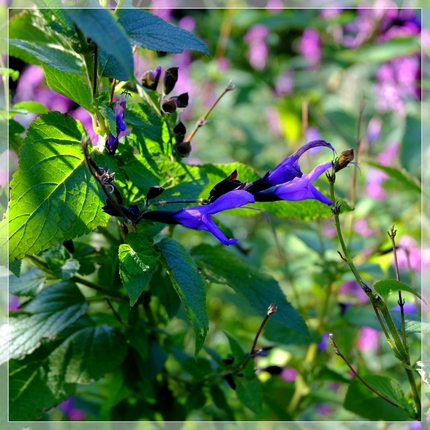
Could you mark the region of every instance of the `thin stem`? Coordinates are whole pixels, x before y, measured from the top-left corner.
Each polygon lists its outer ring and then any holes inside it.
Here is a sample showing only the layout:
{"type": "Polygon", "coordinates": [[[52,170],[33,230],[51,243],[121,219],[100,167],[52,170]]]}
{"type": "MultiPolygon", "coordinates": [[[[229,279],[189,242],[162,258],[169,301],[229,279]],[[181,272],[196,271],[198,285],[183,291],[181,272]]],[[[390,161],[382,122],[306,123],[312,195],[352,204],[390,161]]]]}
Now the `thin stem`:
{"type": "Polygon", "coordinates": [[[105,194],[117,212],[124,220],[127,225],[128,229],[133,232],[137,232],[132,222],[124,213],[122,209],[115,199],[112,197],[112,193],[110,192],[108,187],[112,187],[111,188],[113,192],[117,191],[113,183],[113,174],[106,172],[98,167],[89,155],[87,147],[88,145],[89,137],[86,139],[81,141],[81,145],[83,150],[85,162],[89,171],[92,175],[97,181],[103,190],[105,194]]]}
{"type": "MultiPolygon", "coordinates": [[[[396,280],[400,282],[400,276],[398,263],[397,256],[397,252],[396,248],[395,237],[397,232],[394,228],[394,225],[387,233],[391,240],[393,251],[394,259],[394,263],[396,275],[396,280]]],[[[407,352],[408,348],[406,334],[405,322],[404,303],[405,303],[402,297],[401,291],[399,289],[398,294],[399,298],[398,302],[400,309],[401,313],[402,335],[403,344],[407,352]]]]}
{"type": "Polygon", "coordinates": [[[112,82],[111,88],[110,99],[111,104],[113,101],[114,94],[117,81],[115,78],[114,78],[112,82]]]}
{"type": "Polygon", "coordinates": [[[226,9],[224,12],[224,18],[221,25],[220,34],[216,48],[214,58],[220,58],[224,57],[226,48],[231,31],[232,25],[232,17],[233,9],[226,9]]]}
{"type": "Polygon", "coordinates": [[[207,123],[207,119],[209,115],[218,103],[227,92],[234,90],[235,86],[232,83],[232,81],[230,81],[222,93],[213,104],[209,109],[205,115],[197,121],[195,127],[192,131],[184,141],[185,142],[190,142],[191,140],[197,132],[199,128],[203,126],[207,123]]]}
{"type": "Polygon", "coordinates": [[[98,46],[94,44],[93,68],[93,99],[95,99],[97,94],[98,78],[98,46]]]}
{"type": "Polygon", "coordinates": [[[231,373],[236,374],[240,372],[248,363],[253,356],[254,351],[259,337],[267,321],[271,315],[277,311],[277,307],[273,304],[272,303],[269,307],[265,317],[263,320],[261,325],[254,339],[250,352],[242,364],[231,373]]]}
{"type": "Polygon", "coordinates": [[[333,338],[333,334],[329,334],[329,338],[336,355],[340,356],[349,368],[354,375],[367,387],[373,392],[386,401],[396,407],[403,410],[399,405],[391,400],[380,393],[366,382],[355,370],[348,361],[345,357],[340,351],[335,342],[333,338]]]}
{"type": "Polygon", "coordinates": [[[107,297],[104,297],[104,301],[105,300],[112,311],[115,317],[119,322],[119,323],[125,327],[127,327],[127,326],[122,320],[119,315],[113,307],[110,301],[107,297]]]}
{"type": "Polygon", "coordinates": [[[163,200],[153,203],[152,204],[152,205],[157,206],[163,206],[167,204],[189,203],[201,203],[199,204],[206,203],[207,201],[207,199],[200,198],[202,199],[190,199],[170,200],[163,200]]]}

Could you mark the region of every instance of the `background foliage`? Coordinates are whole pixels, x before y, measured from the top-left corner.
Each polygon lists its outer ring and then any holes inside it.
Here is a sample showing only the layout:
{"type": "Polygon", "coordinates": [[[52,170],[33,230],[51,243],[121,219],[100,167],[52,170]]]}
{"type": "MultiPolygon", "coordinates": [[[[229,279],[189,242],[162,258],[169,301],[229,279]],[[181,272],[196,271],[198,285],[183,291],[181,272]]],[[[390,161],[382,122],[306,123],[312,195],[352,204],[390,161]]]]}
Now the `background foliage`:
{"type": "MultiPolygon", "coordinates": [[[[19,153],[19,166],[10,184],[5,177],[1,203],[6,211],[9,185],[11,203],[0,226],[1,238],[11,237],[1,255],[2,263],[10,262],[9,420],[128,420],[200,420],[229,421],[410,420],[410,415],[377,397],[353,376],[328,343],[328,333],[332,333],[340,350],[361,376],[385,395],[412,411],[408,379],[386,341],[367,298],[337,253],[339,246],[330,209],[317,201],[263,203],[270,224],[260,212],[241,209],[215,216],[228,236],[239,238],[239,246],[225,247],[207,232],[143,221],[125,239],[122,224],[102,211],[107,199],[96,179],[88,171],[80,144],[85,129],[101,148],[109,133],[117,134],[110,95],[112,78],[117,78],[115,101],[125,88],[131,92],[123,120],[130,130],[120,141],[116,155],[92,152],[96,164],[116,173],[115,182],[127,207],[137,201],[142,205],[150,187],[159,184],[167,189],[157,200],[206,198],[213,186],[237,168],[241,180],[251,181],[275,166],[305,142],[321,138],[333,144],[338,153],[355,147],[359,170],[352,166],[338,173],[335,192],[353,212],[344,212],[340,217],[347,244],[362,277],[368,285],[395,278],[392,249],[387,230],[394,224],[398,232],[400,278],[415,291],[420,291],[421,262],[428,262],[429,249],[420,249],[420,90],[427,85],[426,75],[420,80],[420,36],[429,37],[421,31],[420,10],[390,9],[277,10],[274,2],[272,8],[248,10],[152,10],[166,21],[139,10],[120,10],[116,19],[108,10],[58,9],[10,10],[9,71],[2,74],[10,80],[9,151],[12,169],[19,153]],[[169,116],[159,112],[156,93],[135,88],[144,71],[179,66],[179,79],[172,94],[189,93],[188,107],[169,116]],[[171,130],[179,117],[189,133],[232,79],[236,89],[224,96],[191,142],[192,152],[187,159],[178,156],[171,130]],[[245,359],[271,302],[279,308],[265,326],[257,347],[267,347],[238,372],[233,372],[245,359]],[[93,50],[85,51],[89,37],[98,47],[100,82],[96,96],[89,85],[93,50]],[[102,123],[100,140],[93,129],[90,113],[102,123]],[[72,254],[61,243],[74,238],[72,254]]],[[[420,320],[422,302],[406,291],[408,342],[413,366],[421,359],[420,333],[429,330],[420,320]]],[[[331,154],[325,149],[304,154],[300,163],[305,174],[320,162],[331,160],[331,154]]],[[[316,184],[328,196],[329,185],[323,177],[316,184]]],[[[374,288],[384,298],[388,285],[380,284],[374,288]]],[[[7,347],[3,342],[0,357],[7,362],[7,347]]],[[[397,294],[388,299],[389,309],[395,308],[397,294]]],[[[399,310],[391,311],[400,328],[399,310]]],[[[180,209],[184,205],[169,205],[169,209],[180,209]]]]}

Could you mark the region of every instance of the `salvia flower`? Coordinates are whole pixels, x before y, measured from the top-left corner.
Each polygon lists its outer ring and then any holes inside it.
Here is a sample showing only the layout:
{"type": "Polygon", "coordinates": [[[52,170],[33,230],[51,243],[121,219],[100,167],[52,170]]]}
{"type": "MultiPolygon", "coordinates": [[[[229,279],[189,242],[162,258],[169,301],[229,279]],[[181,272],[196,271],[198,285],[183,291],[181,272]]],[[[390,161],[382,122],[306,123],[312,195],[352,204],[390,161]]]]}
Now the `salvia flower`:
{"type": "Polygon", "coordinates": [[[309,199],[316,199],[326,204],[331,205],[332,203],[330,199],[329,199],[312,185],[313,182],[327,170],[332,167],[332,162],[326,162],[317,166],[308,174],[304,175],[301,177],[297,177],[290,181],[280,185],[272,187],[262,191],[254,193],[255,201],[276,201],[280,200],[295,201],[309,199]]]}
{"type": "Polygon", "coordinates": [[[334,153],[335,151],[331,144],[323,140],[316,140],[307,143],[304,145],[291,155],[285,159],[274,169],[255,181],[249,184],[246,189],[247,191],[252,192],[262,191],[275,185],[283,184],[292,180],[297,177],[299,178],[303,176],[303,174],[298,163],[299,158],[307,151],[312,148],[321,147],[329,147],[334,153]]]}
{"type": "Polygon", "coordinates": [[[211,215],[227,210],[237,208],[249,203],[254,203],[254,197],[248,192],[241,190],[235,190],[221,196],[214,202],[206,205],[196,206],[175,211],[155,211],[147,212],[141,215],[139,219],[144,219],[162,222],[169,224],[180,224],[188,228],[208,231],[214,235],[219,241],[225,245],[234,245],[238,240],[234,238],[229,239],[225,235],[216,225],[211,218],[211,215]]]}
{"type": "Polygon", "coordinates": [[[237,179],[238,173],[236,168],[229,176],[218,183],[214,186],[210,192],[209,201],[213,202],[226,193],[232,191],[236,189],[243,189],[246,184],[237,179]]]}
{"type": "Polygon", "coordinates": [[[126,130],[126,126],[124,122],[124,117],[127,100],[130,94],[127,92],[123,92],[113,108],[115,116],[116,124],[116,136],[114,136],[110,133],[107,141],[106,146],[110,154],[114,155],[117,148],[120,135],[121,132],[126,130]]]}

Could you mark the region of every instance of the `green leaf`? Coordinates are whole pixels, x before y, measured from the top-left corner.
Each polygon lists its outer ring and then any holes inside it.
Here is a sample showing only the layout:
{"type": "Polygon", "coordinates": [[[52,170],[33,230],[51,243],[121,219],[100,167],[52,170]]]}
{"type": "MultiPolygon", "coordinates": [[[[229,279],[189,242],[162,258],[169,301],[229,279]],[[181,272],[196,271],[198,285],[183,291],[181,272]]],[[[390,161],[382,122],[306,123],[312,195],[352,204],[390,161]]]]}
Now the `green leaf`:
{"type": "Polygon", "coordinates": [[[157,164],[152,158],[148,157],[144,157],[140,155],[134,155],[125,167],[126,172],[131,181],[137,186],[143,190],[143,192],[148,193],[149,188],[160,183],[159,175],[160,175],[159,169],[157,164]]]}
{"type": "Polygon", "coordinates": [[[38,102],[34,101],[24,101],[26,102],[21,102],[16,104],[13,106],[13,110],[20,109],[24,110],[26,112],[24,113],[29,113],[44,114],[49,112],[49,111],[46,106],[38,102]]]}
{"type": "Polygon", "coordinates": [[[116,119],[115,114],[112,108],[104,104],[99,104],[97,107],[99,111],[102,115],[105,120],[107,120],[109,125],[110,131],[115,138],[117,136],[116,125],[116,119]]]}
{"type": "Polygon", "coordinates": [[[46,257],[46,260],[49,267],[57,278],[64,280],[68,280],[77,273],[80,267],[79,261],[75,259],[69,259],[64,262],[54,259],[46,257]]]}
{"type": "Polygon", "coordinates": [[[74,333],[69,337],[57,348],[50,354],[49,359],[50,368],[49,377],[63,383],[82,383],[86,384],[101,378],[105,374],[111,371],[121,364],[127,353],[127,344],[125,338],[117,328],[111,327],[106,325],[98,326],[86,327],[74,333]]]}
{"type": "Polygon", "coordinates": [[[255,376],[251,379],[243,377],[242,378],[235,376],[234,379],[236,383],[236,393],[239,400],[248,408],[252,411],[257,414],[261,412],[262,408],[263,399],[262,386],[260,381],[255,376]]]}
{"type": "Polygon", "coordinates": [[[210,393],[215,405],[220,409],[224,411],[225,411],[228,420],[230,421],[234,421],[234,416],[233,412],[226,399],[224,392],[220,389],[218,385],[212,385],[210,391],[210,393]]]}
{"type": "MultiPolygon", "coordinates": [[[[234,359],[232,366],[234,368],[236,368],[242,364],[246,360],[246,355],[240,345],[238,341],[232,336],[226,332],[225,333],[228,339],[229,343],[234,359]]],[[[254,363],[254,359],[250,359],[246,366],[241,370],[241,374],[245,375],[247,378],[251,378],[255,376],[254,363]]]]}
{"type": "Polygon", "coordinates": [[[19,296],[34,296],[42,290],[46,276],[44,272],[43,272],[37,268],[33,268],[22,274],[18,277],[11,275],[9,278],[9,293],[19,296]]]}
{"type": "Polygon", "coordinates": [[[19,71],[14,70],[9,68],[0,67],[0,75],[4,76],[9,79],[9,78],[13,80],[12,81],[16,82],[19,77],[20,74],[19,71]]]}
{"type": "Polygon", "coordinates": [[[420,43],[418,38],[414,37],[395,37],[386,42],[378,44],[371,44],[358,49],[350,49],[342,51],[336,56],[340,59],[354,63],[363,62],[367,64],[374,62],[375,63],[386,62],[394,58],[410,55],[419,52],[420,48],[420,43]]]}
{"type": "Polygon", "coordinates": [[[79,105],[90,112],[94,112],[92,104],[92,96],[90,88],[77,77],[71,78],[70,74],[54,68],[47,65],[43,65],[43,69],[45,73],[47,85],[53,90],[65,96],[74,101],[79,105]]]}
{"type": "Polygon", "coordinates": [[[406,118],[406,124],[401,146],[399,159],[403,167],[411,174],[418,176],[421,174],[421,166],[422,162],[421,157],[421,118],[409,115],[406,118]]]}
{"type": "Polygon", "coordinates": [[[81,69],[82,63],[79,57],[70,51],[65,51],[64,49],[56,48],[50,45],[22,40],[13,39],[9,40],[10,44],[30,53],[44,64],[65,72],[78,73],[82,73],[81,69]]]}
{"type": "Polygon", "coordinates": [[[135,81],[133,66],[133,56],[130,42],[124,30],[116,21],[113,14],[109,11],[105,9],[77,9],[73,8],[65,11],[68,17],[70,17],[86,36],[92,39],[98,46],[100,50],[104,51],[118,61],[121,66],[125,71],[127,75],[127,80],[135,81]]]}
{"type": "Polygon", "coordinates": [[[308,336],[308,330],[304,321],[300,315],[291,305],[287,300],[276,280],[268,275],[259,272],[255,267],[251,266],[237,256],[220,246],[211,246],[203,244],[191,249],[191,255],[196,261],[199,267],[203,268],[210,276],[218,282],[229,286],[248,301],[251,306],[263,316],[265,316],[268,308],[271,303],[275,303],[279,310],[271,316],[270,319],[290,328],[296,332],[296,336],[308,336]]]}
{"type": "Polygon", "coordinates": [[[408,292],[414,295],[419,298],[425,303],[426,303],[424,299],[415,291],[407,285],[399,281],[395,280],[385,280],[379,281],[374,285],[375,290],[386,300],[391,294],[397,291],[403,291],[408,292]]]}
{"type": "Polygon", "coordinates": [[[22,360],[10,360],[9,365],[9,420],[14,421],[29,421],[39,419],[44,410],[67,399],[75,390],[75,384],[68,384],[63,386],[58,390],[53,390],[47,379],[47,370],[44,364],[44,360],[49,352],[40,348],[36,351],[22,360]]]}
{"type": "MultiPolygon", "coordinates": [[[[15,317],[10,319],[10,332],[9,349],[10,359],[21,358],[38,347],[42,339],[47,338],[55,338],[57,334],[84,314],[88,306],[83,295],[74,283],[65,281],[52,286],[43,290],[33,299],[20,308],[25,314],[18,313],[15,317]]],[[[0,353],[0,364],[7,360],[7,346],[2,343],[0,353]]]]}
{"type": "Polygon", "coordinates": [[[105,197],[99,185],[89,172],[85,164],[80,142],[85,132],[81,124],[69,116],[54,112],[42,116],[32,123],[21,149],[18,169],[11,183],[11,198],[8,211],[5,218],[0,224],[0,237],[6,239],[9,226],[9,241],[1,243],[0,265],[8,261],[6,250],[9,243],[10,260],[23,258],[25,254],[37,253],[53,245],[88,233],[96,227],[107,223],[109,217],[102,209],[105,197]]]}
{"type": "Polygon", "coordinates": [[[174,26],[166,22],[157,16],[143,10],[133,9],[124,9],[119,12],[119,22],[124,28],[133,43],[141,47],[156,51],[172,53],[180,53],[186,50],[194,50],[202,52],[208,55],[210,54],[205,44],[193,34],[183,29],[174,26]]]}
{"type": "Polygon", "coordinates": [[[202,347],[208,331],[209,327],[208,317],[206,309],[206,286],[203,280],[199,274],[195,263],[184,247],[178,242],[169,238],[163,238],[157,245],[174,287],[179,296],[194,330],[196,338],[195,349],[195,358],[197,358],[199,352],[202,347]]]}
{"type": "Polygon", "coordinates": [[[141,234],[128,233],[127,238],[128,244],[121,244],[119,248],[119,272],[125,288],[130,298],[130,306],[134,305],[143,291],[148,285],[154,273],[159,254],[154,250],[152,241],[141,234]]]}
{"type": "MultiPolygon", "coordinates": [[[[395,421],[404,421],[410,419],[407,412],[396,407],[379,397],[360,381],[355,378],[350,384],[345,399],[344,404],[344,408],[372,421],[380,420],[395,421]]],[[[407,409],[405,397],[398,383],[388,377],[376,375],[367,375],[362,378],[371,386],[386,397],[397,404],[402,408],[407,409]]]]}
{"type": "Polygon", "coordinates": [[[367,161],[367,165],[368,164],[373,167],[386,173],[390,178],[394,179],[403,185],[408,190],[414,191],[421,194],[422,188],[421,190],[421,185],[418,179],[409,174],[404,168],[396,168],[388,166],[384,166],[372,161],[367,161]]]}
{"type": "MultiPolygon", "coordinates": [[[[34,8],[30,10],[27,10],[11,19],[9,29],[9,38],[29,41],[37,45],[47,45],[47,44],[64,46],[66,48],[67,44],[66,40],[62,38],[59,34],[55,32],[49,27],[39,11],[34,8]]],[[[29,52],[14,46],[10,44],[9,49],[9,55],[21,59],[25,62],[31,64],[42,64],[42,62],[29,52]]]]}

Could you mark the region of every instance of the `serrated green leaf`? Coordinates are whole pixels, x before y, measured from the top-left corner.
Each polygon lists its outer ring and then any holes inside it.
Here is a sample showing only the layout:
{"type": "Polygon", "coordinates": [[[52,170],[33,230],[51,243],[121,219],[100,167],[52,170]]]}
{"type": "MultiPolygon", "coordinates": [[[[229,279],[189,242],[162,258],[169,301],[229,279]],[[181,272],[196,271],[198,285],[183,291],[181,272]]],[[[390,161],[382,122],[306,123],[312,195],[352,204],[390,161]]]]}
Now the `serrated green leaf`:
{"type": "Polygon", "coordinates": [[[152,241],[143,235],[138,233],[129,233],[127,237],[128,244],[121,244],[119,248],[119,272],[125,288],[130,298],[130,306],[134,305],[143,291],[148,285],[154,273],[159,254],[154,250],[152,241]]]}
{"type": "Polygon", "coordinates": [[[112,327],[105,325],[84,328],[74,333],[69,337],[57,348],[50,354],[49,359],[50,369],[49,374],[49,378],[58,380],[62,383],[89,383],[100,378],[106,373],[111,371],[121,364],[127,353],[127,346],[126,339],[117,328],[112,327]]]}
{"type": "Polygon", "coordinates": [[[407,190],[411,190],[421,194],[422,188],[421,190],[421,185],[418,179],[409,174],[404,168],[397,168],[388,166],[384,166],[372,161],[367,161],[367,165],[368,164],[373,167],[386,173],[390,178],[394,179],[399,182],[406,187],[407,190]]]}
{"type": "Polygon", "coordinates": [[[66,51],[60,47],[56,48],[50,45],[23,40],[15,39],[10,39],[9,42],[12,45],[32,54],[36,58],[44,64],[64,72],[77,73],[82,73],[81,69],[82,63],[80,58],[70,51],[66,51]]]}
{"type": "Polygon", "coordinates": [[[134,155],[131,159],[127,164],[125,168],[127,174],[131,181],[137,186],[142,189],[144,193],[148,192],[149,188],[160,183],[160,174],[158,166],[156,162],[151,158],[144,157],[139,155],[134,155]]]}
{"type": "Polygon", "coordinates": [[[68,280],[77,273],[80,267],[79,261],[75,259],[69,259],[64,262],[54,259],[46,257],[46,260],[49,267],[57,278],[64,280],[68,280]]]}
{"type": "Polygon", "coordinates": [[[99,104],[98,107],[99,112],[101,113],[105,120],[107,120],[109,125],[110,131],[115,138],[117,135],[116,124],[116,120],[114,112],[112,108],[104,104],[99,104]]]}
{"type": "MultiPolygon", "coordinates": [[[[83,295],[74,283],[65,281],[52,286],[43,290],[29,302],[20,308],[24,314],[18,313],[14,318],[10,318],[10,328],[9,353],[11,359],[20,358],[36,349],[39,345],[41,340],[45,338],[55,338],[56,335],[84,314],[88,306],[83,295]]],[[[7,361],[7,343],[2,342],[0,352],[0,363],[7,361]]]]}
{"type": "Polygon", "coordinates": [[[85,35],[93,40],[98,46],[100,51],[104,51],[109,55],[116,59],[127,74],[127,80],[135,81],[133,66],[133,56],[130,42],[124,30],[116,21],[113,14],[109,11],[105,9],[76,9],[74,8],[65,10],[68,17],[73,20],[76,25],[82,30],[85,35]]]}
{"type": "Polygon", "coordinates": [[[407,285],[399,281],[395,280],[382,280],[384,281],[379,281],[375,283],[374,287],[375,291],[379,293],[385,300],[393,293],[397,291],[403,291],[408,292],[414,295],[419,298],[425,303],[426,303],[424,299],[420,296],[418,292],[415,291],[407,285]]]}
{"type": "MultiPolygon", "coordinates": [[[[228,339],[229,343],[234,359],[232,367],[236,368],[242,364],[246,360],[246,355],[240,345],[238,341],[231,335],[226,332],[225,333],[228,339]]],[[[250,359],[246,366],[241,370],[241,374],[248,378],[251,378],[255,376],[254,365],[254,360],[250,359]]]]}
{"type": "Polygon", "coordinates": [[[102,209],[105,197],[101,189],[86,167],[80,143],[85,131],[81,124],[69,116],[54,111],[35,120],[29,129],[21,149],[18,170],[15,174],[11,183],[11,198],[6,216],[0,224],[0,238],[6,238],[7,227],[9,227],[9,241],[1,243],[0,264],[4,264],[8,259],[6,252],[9,243],[9,260],[21,259],[26,254],[37,253],[53,245],[88,233],[97,226],[106,225],[109,217],[102,209]]]}
{"type": "MultiPolygon", "coordinates": [[[[49,28],[45,20],[41,15],[40,11],[35,9],[31,9],[17,15],[10,21],[9,32],[9,38],[29,41],[35,44],[40,44],[45,45],[49,44],[67,46],[64,39],[60,35],[49,28]]],[[[11,44],[9,47],[9,55],[21,59],[25,62],[31,64],[39,64],[43,63],[30,53],[11,44]]]]}
{"type": "Polygon", "coordinates": [[[235,376],[234,379],[236,383],[236,393],[239,400],[248,408],[252,411],[257,414],[261,412],[262,408],[263,399],[262,386],[260,381],[255,376],[250,379],[243,377],[239,377],[235,376]]]}
{"type": "Polygon", "coordinates": [[[62,71],[44,64],[43,68],[46,78],[47,85],[53,90],[76,102],[79,105],[90,112],[94,112],[94,109],[92,105],[92,96],[90,88],[80,80],[78,76],[74,77],[62,71]]]}
{"type": "Polygon", "coordinates": [[[195,358],[197,358],[198,354],[202,347],[208,331],[209,327],[208,317],[206,309],[206,285],[198,272],[196,264],[184,247],[178,242],[169,238],[163,238],[157,245],[174,287],[179,296],[194,330],[196,338],[195,349],[195,358]]]}
{"type": "Polygon", "coordinates": [[[134,44],[151,50],[172,53],[180,53],[186,50],[194,50],[203,52],[209,56],[209,52],[205,44],[193,34],[183,29],[174,26],[166,22],[157,16],[143,10],[133,9],[124,9],[119,12],[119,21],[134,44]]]}
{"type": "Polygon", "coordinates": [[[286,298],[275,279],[265,274],[260,273],[255,267],[249,265],[244,261],[221,246],[211,246],[203,244],[192,249],[191,254],[201,268],[220,283],[225,284],[229,286],[248,301],[250,305],[264,317],[271,302],[275,304],[279,310],[269,318],[295,331],[297,336],[304,336],[308,335],[308,330],[304,321],[300,315],[291,305],[286,298]]]}
{"type": "Polygon", "coordinates": [[[44,410],[67,399],[75,390],[75,384],[68,384],[61,387],[59,391],[53,390],[51,385],[47,383],[46,372],[46,367],[44,364],[45,354],[38,350],[23,360],[11,360],[9,364],[9,419],[12,421],[29,421],[39,419],[44,410]]]}
{"type": "MultiPolygon", "coordinates": [[[[394,406],[381,398],[362,383],[362,382],[355,378],[350,384],[345,398],[344,405],[345,409],[349,410],[363,417],[373,421],[379,420],[396,421],[404,421],[410,419],[407,412],[394,406]]],[[[406,408],[405,401],[405,397],[398,383],[388,377],[376,375],[366,375],[363,378],[368,384],[397,404],[402,408],[406,408]]]]}
{"type": "Polygon", "coordinates": [[[224,392],[217,386],[219,385],[212,385],[210,391],[211,396],[214,402],[214,403],[217,407],[225,412],[229,421],[234,421],[234,415],[227,401],[224,392]]]}
{"type": "Polygon", "coordinates": [[[26,102],[21,102],[16,104],[13,106],[13,110],[23,110],[27,113],[44,114],[49,112],[49,111],[46,106],[38,102],[34,101],[24,101],[26,102]]]}
{"type": "Polygon", "coordinates": [[[20,277],[12,276],[12,274],[9,278],[9,293],[19,296],[34,296],[42,290],[46,276],[46,274],[37,268],[33,268],[24,273],[21,274],[20,277]]]}

